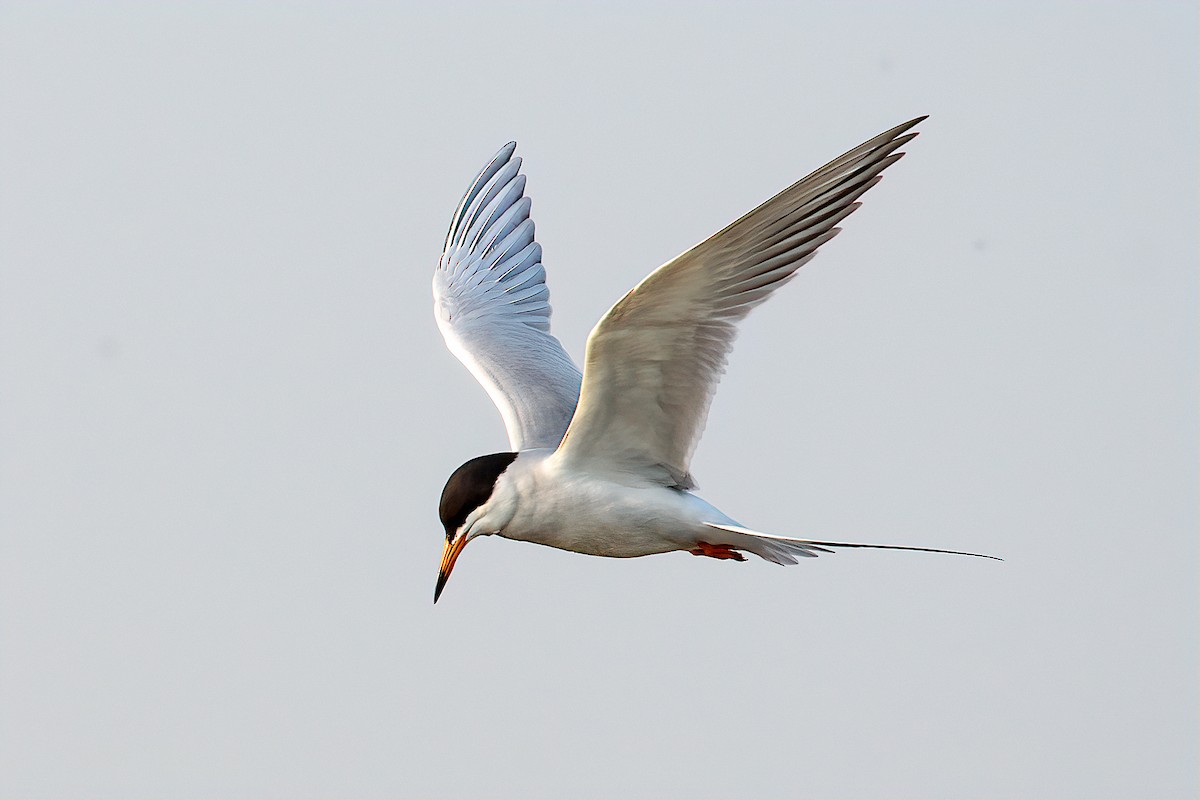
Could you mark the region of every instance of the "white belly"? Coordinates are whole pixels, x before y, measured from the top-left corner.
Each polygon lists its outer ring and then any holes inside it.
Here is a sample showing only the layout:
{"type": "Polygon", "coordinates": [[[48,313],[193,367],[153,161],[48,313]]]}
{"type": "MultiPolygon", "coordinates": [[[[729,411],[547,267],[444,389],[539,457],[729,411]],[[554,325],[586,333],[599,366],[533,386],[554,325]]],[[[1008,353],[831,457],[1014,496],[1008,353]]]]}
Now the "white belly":
{"type": "Polygon", "coordinates": [[[511,476],[516,495],[515,514],[499,534],[507,538],[533,542],[586,554],[613,557],[634,557],[694,547],[704,522],[732,524],[732,520],[700,498],[687,492],[650,484],[632,485],[592,475],[556,471],[553,464],[541,459],[511,476]]]}

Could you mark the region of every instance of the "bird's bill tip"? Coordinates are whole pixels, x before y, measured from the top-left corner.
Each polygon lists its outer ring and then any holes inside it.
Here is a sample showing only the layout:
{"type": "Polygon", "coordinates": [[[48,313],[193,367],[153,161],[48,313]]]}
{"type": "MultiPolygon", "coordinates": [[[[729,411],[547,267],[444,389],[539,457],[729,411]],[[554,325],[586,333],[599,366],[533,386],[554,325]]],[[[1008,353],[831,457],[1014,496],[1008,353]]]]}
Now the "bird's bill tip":
{"type": "Polygon", "coordinates": [[[444,549],[434,595],[434,603],[436,604],[441,595],[453,569],[454,565],[466,542],[466,535],[461,535],[447,542],[444,549]]]}

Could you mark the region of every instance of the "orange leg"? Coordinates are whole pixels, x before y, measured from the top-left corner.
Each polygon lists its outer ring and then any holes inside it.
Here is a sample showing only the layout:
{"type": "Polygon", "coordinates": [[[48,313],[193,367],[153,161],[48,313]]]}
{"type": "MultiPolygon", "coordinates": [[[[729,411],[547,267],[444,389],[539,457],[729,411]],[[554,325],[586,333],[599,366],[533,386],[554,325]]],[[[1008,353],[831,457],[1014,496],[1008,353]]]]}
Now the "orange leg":
{"type": "Polygon", "coordinates": [[[732,546],[723,544],[710,544],[706,542],[697,542],[697,546],[689,551],[692,555],[710,557],[718,559],[730,559],[740,561],[744,561],[745,557],[739,552],[733,549],[732,546]]]}

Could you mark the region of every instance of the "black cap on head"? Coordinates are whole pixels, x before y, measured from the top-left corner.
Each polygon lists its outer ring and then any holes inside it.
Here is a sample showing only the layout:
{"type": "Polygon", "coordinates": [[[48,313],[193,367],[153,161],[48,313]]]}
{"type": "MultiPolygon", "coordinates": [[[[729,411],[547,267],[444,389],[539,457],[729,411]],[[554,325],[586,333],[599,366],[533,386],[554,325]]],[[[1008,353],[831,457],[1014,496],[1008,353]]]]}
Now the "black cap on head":
{"type": "Polygon", "coordinates": [[[473,511],[488,500],[498,478],[517,457],[517,453],[506,452],[481,456],[467,461],[450,476],[443,490],[439,506],[439,514],[446,533],[447,540],[451,539],[456,531],[473,511]]]}

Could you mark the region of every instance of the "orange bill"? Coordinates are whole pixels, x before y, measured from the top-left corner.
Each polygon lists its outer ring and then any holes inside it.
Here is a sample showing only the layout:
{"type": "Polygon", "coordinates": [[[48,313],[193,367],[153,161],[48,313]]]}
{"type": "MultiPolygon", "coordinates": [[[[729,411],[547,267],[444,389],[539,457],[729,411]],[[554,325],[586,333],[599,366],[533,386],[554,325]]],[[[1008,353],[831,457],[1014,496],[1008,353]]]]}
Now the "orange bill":
{"type": "Polygon", "coordinates": [[[434,603],[437,602],[451,573],[455,563],[466,543],[467,539],[466,535],[458,535],[454,540],[448,541],[445,546],[435,590],[434,603]]]}

